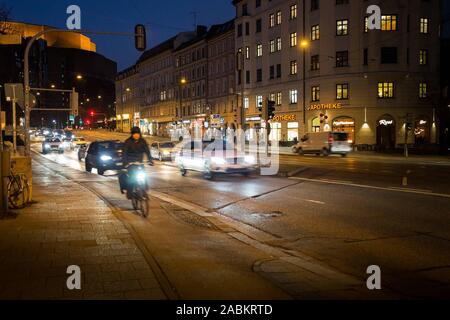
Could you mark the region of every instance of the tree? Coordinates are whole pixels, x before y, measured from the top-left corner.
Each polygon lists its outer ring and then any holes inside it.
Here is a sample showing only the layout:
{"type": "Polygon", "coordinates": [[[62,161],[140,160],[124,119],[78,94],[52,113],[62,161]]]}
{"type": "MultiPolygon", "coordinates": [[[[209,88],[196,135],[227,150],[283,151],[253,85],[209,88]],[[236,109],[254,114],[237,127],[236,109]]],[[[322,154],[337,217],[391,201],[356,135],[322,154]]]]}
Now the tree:
{"type": "Polygon", "coordinates": [[[0,3],[0,34],[6,34],[9,29],[9,24],[6,22],[9,20],[11,11],[11,8],[8,7],[4,4],[0,3]]]}

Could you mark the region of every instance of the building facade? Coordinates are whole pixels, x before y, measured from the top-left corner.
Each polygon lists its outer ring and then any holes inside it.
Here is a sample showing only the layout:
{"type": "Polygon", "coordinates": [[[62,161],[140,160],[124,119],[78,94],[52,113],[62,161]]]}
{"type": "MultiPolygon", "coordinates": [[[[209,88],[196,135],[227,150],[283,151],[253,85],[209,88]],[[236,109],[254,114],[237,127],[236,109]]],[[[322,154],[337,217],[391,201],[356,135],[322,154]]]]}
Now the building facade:
{"type": "Polygon", "coordinates": [[[134,66],[118,74],[116,79],[117,109],[117,115],[119,126],[120,131],[128,131],[131,125],[139,125],[145,134],[169,137],[177,133],[198,131],[202,134],[210,128],[225,129],[230,123],[235,121],[236,101],[235,87],[234,48],[234,25],[232,20],[224,24],[215,25],[208,29],[200,25],[194,32],[184,32],[145,52],[134,66]],[[129,125],[127,119],[132,119],[129,125]]]}
{"type": "Polygon", "coordinates": [[[367,24],[367,1],[357,0],[304,0],[235,0],[236,14],[235,28],[236,50],[244,54],[242,69],[237,75],[237,85],[244,93],[243,105],[245,109],[246,127],[258,129],[261,125],[259,107],[269,99],[276,102],[276,114],[271,124],[271,138],[284,142],[294,141],[307,132],[328,130],[349,132],[350,141],[361,148],[372,148],[389,149],[404,144],[431,144],[437,142],[435,109],[439,99],[439,2],[417,0],[373,1],[369,4],[378,4],[382,10],[381,30],[369,30],[367,24]]]}

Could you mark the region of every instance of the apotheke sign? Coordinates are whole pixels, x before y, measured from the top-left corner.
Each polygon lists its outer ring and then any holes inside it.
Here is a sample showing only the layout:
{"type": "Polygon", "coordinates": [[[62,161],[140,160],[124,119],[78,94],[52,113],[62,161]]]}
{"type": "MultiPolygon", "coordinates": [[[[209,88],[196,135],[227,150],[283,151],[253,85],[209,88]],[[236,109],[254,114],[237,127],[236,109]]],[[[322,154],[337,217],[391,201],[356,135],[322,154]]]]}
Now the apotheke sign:
{"type": "Polygon", "coordinates": [[[273,122],[290,121],[295,121],[297,120],[297,116],[294,114],[290,114],[292,115],[275,115],[272,120],[273,122]]]}
{"type": "Polygon", "coordinates": [[[318,104],[310,105],[310,108],[309,106],[308,111],[319,110],[339,109],[341,109],[343,108],[342,104],[338,103],[333,104],[329,103],[331,104],[318,104]]]}

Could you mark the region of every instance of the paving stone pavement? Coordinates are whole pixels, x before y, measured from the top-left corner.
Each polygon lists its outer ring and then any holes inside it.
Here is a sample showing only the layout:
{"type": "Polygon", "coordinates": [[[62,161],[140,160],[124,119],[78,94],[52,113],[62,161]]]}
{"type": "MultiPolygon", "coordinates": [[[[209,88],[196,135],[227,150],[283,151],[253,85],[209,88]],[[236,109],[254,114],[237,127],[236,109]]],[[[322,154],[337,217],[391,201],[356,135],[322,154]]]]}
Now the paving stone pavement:
{"type": "Polygon", "coordinates": [[[0,299],[167,299],[153,271],[128,230],[104,202],[85,188],[58,175],[34,161],[33,166],[33,200],[37,202],[29,207],[0,218],[0,299]],[[76,265],[81,268],[82,289],[71,291],[67,289],[66,282],[70,275],[66,273],[69,265],[76,265]]]}

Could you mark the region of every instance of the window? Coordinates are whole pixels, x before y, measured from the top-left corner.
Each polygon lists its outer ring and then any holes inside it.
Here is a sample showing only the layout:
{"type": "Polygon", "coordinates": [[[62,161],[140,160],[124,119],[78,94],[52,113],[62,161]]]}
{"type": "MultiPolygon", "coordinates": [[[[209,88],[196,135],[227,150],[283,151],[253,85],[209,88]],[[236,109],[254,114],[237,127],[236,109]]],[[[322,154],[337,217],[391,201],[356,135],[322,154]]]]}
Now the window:
{"type": "Polygon", "coordinates": [[[311,101],[314,102],[320,101],[320,87],[318,86],[313,86],[311,89],[311,101]]]}
{"type": "Polygon", "coordinates": [[[277,38],[277,51],[281,51],[282,47],[282,43],[281,38],[277,38]]]}
{"type": "Polygon", "coordinates": [[[263,53],[263,49],[262,44],[258,44],[257,47],[257,51],[256,49],[257,53],[257,57],[262,57],[263,53]]]}
{"type": "Polygon", "coordinates": [[[420,21],[420,33],[423,34],[428,34],[429,30],[429,25],[428,21],[429,22],[427,18],[421,18],[420,21]]]}
{"type": "Polygon", "coordinates": [[[258,108],[262,108],[263,106],[263,96],[259,95],[257,96],[256,97],[256,106],[257,110],[258,108]]]}
{"type": "Polygon", "coordinates": [[[419,98],[423,99],[426,98],[427,98],[427,83],[420,83],[419,86],[419,98]]]}
{"type": "Polygon", "coordinates": [[[363,52],[363,65],[366,66],[368,65],[368,48],[365,48],[363,52]]]}
{"type": "Polygon", "coordinates": [[[427,65],[428,63],[428,50],[421,49],[420,51],[419,49],[419,64],[422,65],[427,65]]]}
{"type": "Polygon", "coordinates": [[[281,25],[282,21],[282,12],[280,11],[279,10],[276,14],[276,23],[277,25],[281,25]]]}
{"type": "Polygon", "coordinates": [[[282,69],[281,64],[277,64],[276,68],[277,72],[277,78],[281,78],[282,76],[282,69]]]}
{"type": "Polygon", "coordinates": [[[269,27],[271,28],[275,26],[275,13],[274,15],[273,13],[269,15],[269,27]]]}
{"type": "Polygon", "coordinates": [[[336,99],[339,100],[347,100],[348,98],[349,90],[349,85],[347,84],[337,84],[336,87],[336,99]]]}
{"type": "Polygon", "coordinates": [[[392,82],[382,82],[378,83],[378,98],[394,98],[394,83],[392,82]]]}
{"type": "Polygon", "coordinates": [[[337,20],[336,25],[336,35],[339,36],[343,36],[348,35],[348,20],[337,20]]]}
{"type": "Polygon", "coordinates": [[[273,122],[275,123],[271,123],[271,130],[269,138],[271,140],[280,141],[281,139],[281,123],[277,123],[273,122]]]}
{"type": "Polygon", "coordinates": [[[384,64],[393,64],[397,63],[397,47],[382,47],[381,50],[381,63],[384,64]]]}
{"type": "Polygon", "coordinates": [[[271,65],[273,66],[270,66],[270,74],[269,78],[272,79],[274,79],[275,75],[275,66],[271,65]]]}
{"type": "Polygon", "coordinates": [[[311,70],[319,70],[320,68],[320,66],[319,55],[313,55],[315,56],[311,56],[311,70]]]}
{"type": "Polygon", "coordinates": [[[275,101],[276,97],[276,94],[274,93],[270,93],[269,98],[270,101],[275,101]]]}
{"type": "Polygon", "coordinates": [[[320,30],[319,25],[315,25],[311,27],[311,41],[319,40],[320,38],[320,30]]]}
{"type": "Polygon", "coordinates": [[[298,100],[298,90],[290,90],[289,94],[290,98],[290,104],[297,104],[298,100]]]}
{"type": "Polygon", "coordinates": [[[397,15],[382,15],[381,24],[381,30],[384,31],[397,31],[397,15]]]}
{"type": "Polygon", "coordinates": [[[247,23],[245,23],[245,34],[248,36],[250,33],[250,25],[247,21],[247,23]]]}
{"type": "Polygon", "coordinates": [[[242,7],[242,14],[243,16],[247,16],[248,14],[248,8],[247,4],[243,4],[242,7]]]}
{"type": "Polygon", "coordinates": [[[250,98],[246,97],[244,99],[244,108],[247,109],[249,108],[249,99],[250,98]]]}
{"type": "Polygon", "coordinates": [[[319,0],[311,0],[311,11],[318,10],[319,8],[319,0]]]}
{"type": "Polygon", "coordinates": [[[237,27],[237,37],[241,37],[243,33],[242,24],[239,24],[237,27]]]}
{"type": "Polygon", "coordinates": [[[290,47],[296,47],[297,45],[297,33],[295,32],[293,33],[291,33],[290,36],[290,47]]]}
{"type": "Polygon", "coordinates": [[[290,64],[290,75],[296,75],[298,72],[298,65],[297,61],[291,61],[290,64]]]}
{"type": "Polygon", "coordinates": [[[287,123],[288,133],[287,131],[288,137],[288,141],[292,141],[297,140],[298,142],[299,133],[298,135],[299,123],[297,122],[289,122],[287,123]]]}
{"type": "Polygon", "coordinates": [[[246,50],[246,59],[250,59],[250,49],[247,45],[246,50]]]}
{"type": "Polygon", "coordinates": [[[290,6],[290,20],[293,20],[297,18],[298,11],[297,4],[295,4],[290,6]]]}
{"type": "Polygon", "coordinates": [[[281,106],[282,104],[282,92],[278,92],[276,95],[276,99],[275,101],[277,106],[281,106]]]}
{"type": "Polygon", "coordinates": [[[262,21],[263,20],[259,19],[257,20],[256,21],[256,33],[260,33],[262,30],[262,21]]]}
{"type": "Polygon", "coordinates": [[[274,53],[276,50],[275,44],[275,40],[271,40],[270,43],[270,53],[274,53]]]}
{"type": "Polygon", "coordinates": [[[348,51],[338,51],[340,52],[336,52],[336,67],[344,67],[348,66],[348,51]]]}
{"type": "Polygon", "coordinates": [[[250,71],[247,70],[246,73],[246,83],[249,84],[250,84],[251,78],[250,71]]]}
{"type": "Polygon", "coordinates": [[[255,7],[257,8],[261,6],[261,0],[256,0],[255,3],[255,7]]]}
{"type": "Polygon", "coordinates": [[[262,70],[263,69],[257,69],[257,80],[255,81],[259,82],[263,81],[262,80],[263,75],[262,70]]]}

